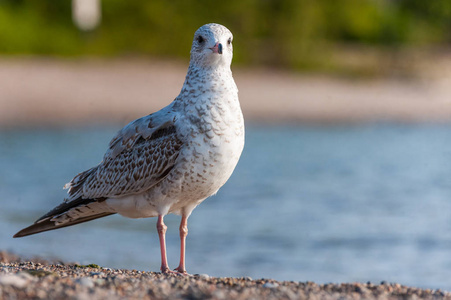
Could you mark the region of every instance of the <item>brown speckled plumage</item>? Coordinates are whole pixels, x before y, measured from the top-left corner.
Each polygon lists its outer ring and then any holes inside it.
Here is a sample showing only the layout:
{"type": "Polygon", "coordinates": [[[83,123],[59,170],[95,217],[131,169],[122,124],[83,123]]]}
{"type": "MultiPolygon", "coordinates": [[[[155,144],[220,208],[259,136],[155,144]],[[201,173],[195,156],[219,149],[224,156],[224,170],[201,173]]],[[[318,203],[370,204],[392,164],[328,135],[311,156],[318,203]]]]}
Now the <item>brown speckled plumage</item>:
{"type": "Polygon", "coordinates": [[[165,178],[174,165],[179,153],[182,142],[178,139],[175,126],[171,125],[166,127],[155,130],[147,139],[141,136],[136,135],[125,141],[125,147],[119,154],[105,156],[104,160],[97,166],[79,174],[70,182],[69,194],[71,199],[80,198],[78,197],[88,198],[111,197],[124,195],[141,193],[152,187],[164,178],[165,178]]]}

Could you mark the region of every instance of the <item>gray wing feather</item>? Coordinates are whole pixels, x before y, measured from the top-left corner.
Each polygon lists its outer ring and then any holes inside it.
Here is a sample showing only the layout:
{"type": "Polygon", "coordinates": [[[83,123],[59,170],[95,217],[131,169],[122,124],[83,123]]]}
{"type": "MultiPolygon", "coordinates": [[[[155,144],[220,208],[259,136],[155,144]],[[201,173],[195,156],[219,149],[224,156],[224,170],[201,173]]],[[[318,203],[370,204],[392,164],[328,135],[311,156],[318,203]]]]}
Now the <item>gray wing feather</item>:
{"type": "Polygon", "coordinates": [[[93,198],[121,196],[140,193],[150,188],[164,178],[174,166],[183,142],[177,137],[176,116],[166,108],[157,113],[135,120],[122,129],[112,140],[102,162],[97,166],[79,174],[68,184],[69,201],[79,198],[93,198]]]}
{"type": "Polygon", "coordinates": [[[171,106],[168,106],[157,112],[133,121],[119,131],[111,141],[108,150],[105,155],[104,159],[109,158],[114,158],[125,150],[129,150],[133,148],[134,145],[139,138],[148,139],[152,136],[153,133],[159,129],[174,125],[177,118],[175,114],[171,110],[171,106]]]}

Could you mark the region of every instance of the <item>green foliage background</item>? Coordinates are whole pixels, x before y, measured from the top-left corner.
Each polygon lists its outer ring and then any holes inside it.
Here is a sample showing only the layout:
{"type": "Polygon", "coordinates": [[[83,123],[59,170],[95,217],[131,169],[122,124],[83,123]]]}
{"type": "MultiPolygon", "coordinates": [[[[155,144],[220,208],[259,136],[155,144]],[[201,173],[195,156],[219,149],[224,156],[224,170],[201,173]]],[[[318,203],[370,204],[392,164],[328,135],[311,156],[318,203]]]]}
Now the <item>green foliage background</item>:
{"type": "Polygon", "coordinates": [[[345,47],[391,51],[405,47],[449,47],[451,43],[451,0],[241,0],[220,1],[190,0],[103,0],[102,5],[102,24],[92,32],[80,32],[73,23],[71,17],[71,2],[67,0],[0,0],[0,53],[7,54],[74,56],[85,55],[106,56],[139,55],[187,57],[194,31],[204,23],[215,22],[226,25],[235,34],[235,61],[252,65],[260,64],[298,69],[334,68],[334,58],[331,53],[345,47]]]}

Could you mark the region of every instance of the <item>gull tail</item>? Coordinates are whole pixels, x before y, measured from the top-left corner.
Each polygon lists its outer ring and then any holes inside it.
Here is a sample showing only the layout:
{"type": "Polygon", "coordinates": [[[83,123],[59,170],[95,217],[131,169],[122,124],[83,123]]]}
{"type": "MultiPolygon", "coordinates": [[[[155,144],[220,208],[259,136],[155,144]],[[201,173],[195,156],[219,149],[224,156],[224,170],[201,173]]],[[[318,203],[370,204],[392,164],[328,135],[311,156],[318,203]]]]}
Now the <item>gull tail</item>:
{"type": "Polygon", "coordinates": [[[22,237],[42,232],[61,228],[74,225],[92,220],[114,214],[116,213],[108,207],[104,202],[107,198],[95,199],[85,199],[79,198],[69,202],[65,202],[55,208],[40,218],[33,224],[17,232],[13,237],[15,238],[22,237]]]}

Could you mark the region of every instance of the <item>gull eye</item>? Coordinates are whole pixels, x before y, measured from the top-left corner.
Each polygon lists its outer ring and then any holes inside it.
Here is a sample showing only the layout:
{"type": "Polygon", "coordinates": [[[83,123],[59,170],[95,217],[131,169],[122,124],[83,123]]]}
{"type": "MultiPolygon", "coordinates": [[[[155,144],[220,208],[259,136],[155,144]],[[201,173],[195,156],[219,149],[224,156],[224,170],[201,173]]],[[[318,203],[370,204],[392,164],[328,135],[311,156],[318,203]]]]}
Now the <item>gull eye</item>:
{"type": "Polygon", "coordinates": [[[204,38],[202,36],[198,36],[197,39],[198,43],[200,43],[200,44],[204,42],[204,38]]]}
{"type": "Polygon", "coordinates": [[[227,42],[229,46],[230,44],[231,46],[232,40],[230,37],[227,42]]]}

